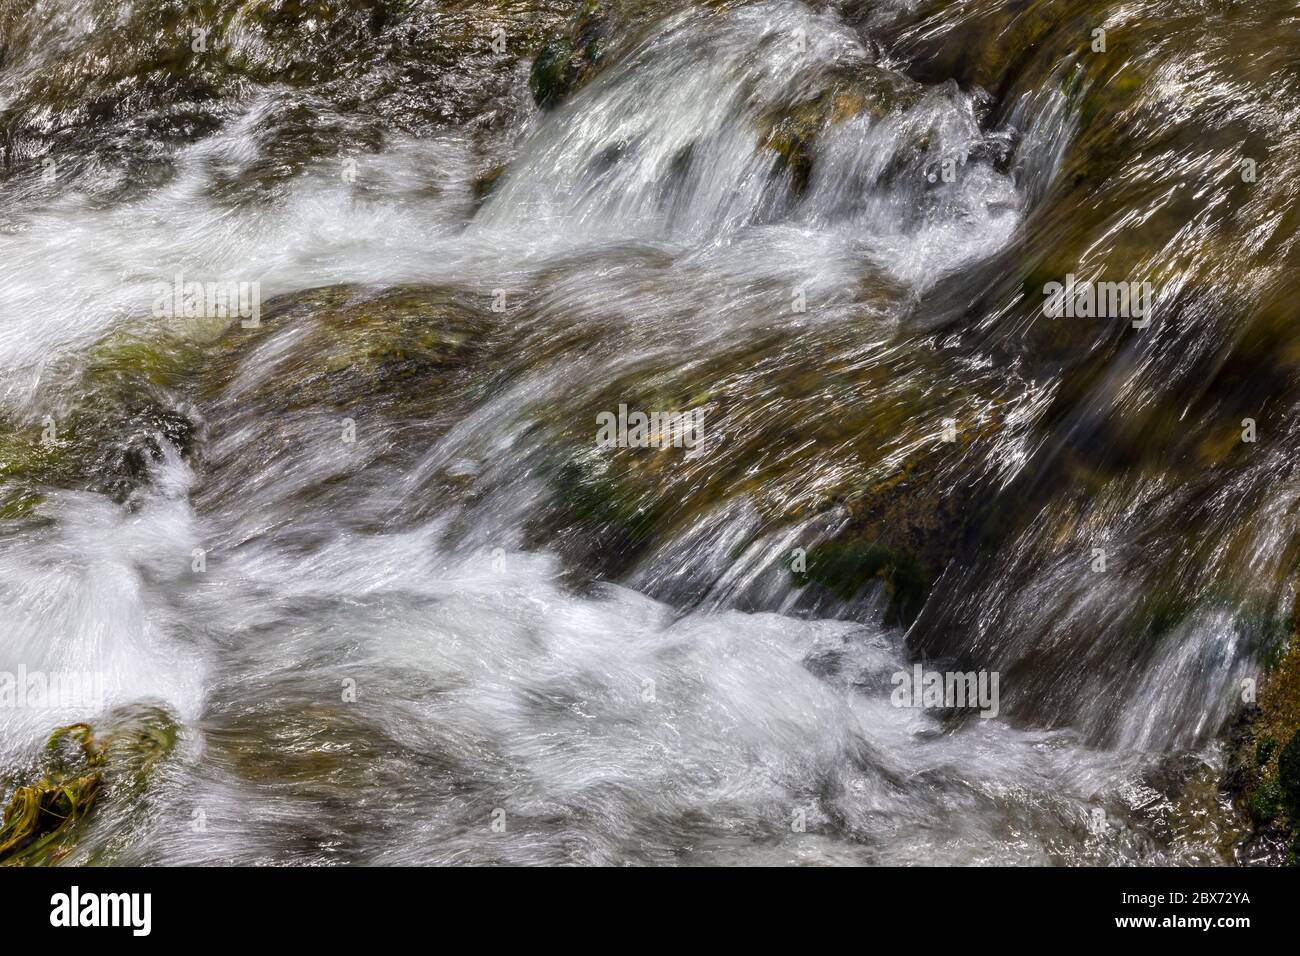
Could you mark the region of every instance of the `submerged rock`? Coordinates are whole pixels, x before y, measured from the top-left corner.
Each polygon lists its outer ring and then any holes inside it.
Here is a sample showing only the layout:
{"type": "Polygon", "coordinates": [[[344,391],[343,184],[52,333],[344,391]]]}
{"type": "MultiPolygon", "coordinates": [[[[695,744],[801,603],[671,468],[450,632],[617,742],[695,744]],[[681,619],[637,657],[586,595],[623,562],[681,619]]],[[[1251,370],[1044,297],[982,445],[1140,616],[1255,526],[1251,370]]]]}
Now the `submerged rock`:
{"type": "MultiPolygon", "coordinates": [[[[303,508],[352,514],[350,488],[376,481],[395,486],[423,453],[463,415],[491,377],[480,361],[494,342],[488,304],[447,286],[410,286],[376,289],[354,286],[332,286],[280,296],[264,305],[259,329],[246,329],[236,322],[211,346],[210,359],[186,392],[205,420],[203,459],[193,495],[196,510],[247,508],[250,500],[279,515],[281,497],[291,495],[303,508]]],[[[393,520],[436,507],[457,482],[449,478],[450,485],[428,490],[429,500],[413,499],[393,520]]]]}
{"type": "Polygon", "coordinates": [[[952,391],[936,388],[930,353],[889,353],[876,364],[847,360],[841,368],[813,335],[808,345],[793,336],[773,353],[758,345],[695,363],[654,362],[572,400],[573,416],[549,414],[542,420],[550,451],[541,470],[554,494],[550,508],[532,517],[530,541],[559,549],[571,562],[605,580],[618,580],[636,568],[668,561],[675,548],[685,563],[673,573],[638,580],[652,595],[673,602],[707,593],[728,564],[753,545],[774,542],[760,562],[778,573],[786,597],[803,590],[802,603],[833,614],[870,613],[877,586],[884,588],[889,621],[908,623],[920,609],[930,585],[975,533],[980,472],[964,472],[968,459],[995,455],[1005,416],[989,398],[997,393],[997,383],[980,381],[952,391]],[[677,447],[663,435],[649,435],[645,447],[602,446],[597,440],[597,415],[622,406],[633,412],[700,412],[703,423],[699,446],[677,447]],[[804,568],[792,568],[788,549],[776,545],[790,529],[806,528],[796,543],[807,552],[804,568]],[[683,545],[684,539],[699,535],[729,542],[716,560],[683,545]],[[754,512],[754,523],[740,540],[729,539],[737,507],[754,512]],[[700,578],[679,595],[673,582],[700,578]]]}
{"type": "Polygon", "coordinates": [[[485,311],[462,294],[440,287],[411,286],[377,290],[337,285],[288,295],[265,303],[258,328],[245,328],[243,320],[183,320],[185,325],[121,327],[67,360],[69,383],[46,400],[46,416],[0,422],[0,520],[31,517],[48,489],[96,491],[124,503],[154,480],[156,469],[170,453],[196,467],[207,448],[217,456],[196,469],[203,480],[249,456],[274,458],[305,412],[330,415],[338,432],[347,418],[363,428],[380,426],[430,435],[450,422],[455,400],[467,385],[466,369],[485,344],[485,311]],[[235,447],[225,440],[234,432],[241,436],[235,447]]]}
{"type": "Polygon", "coordinates": [[[112,332],[86,351],[67,360],[69,387],[60,390],[45,404],[44,413],[21,420],[0,418],[0,517],[24,517],[40,502],[44,490],[54,488],[91,491],[105,494],[122,503],[150,479],[151,468],[164,457],[164,442],[185,459],[194,455],[199,424],[192,409],[179,397],[179,386],[196,371],[203,354],[196,342],[166,334],[148,336],[138,329],[112,332]]]}
{"type": "Polygon", "coordinates": [[[441,286],[414,286],[374,289],[355,286],[333,286],[284,295],[264,305],[258,329],[249,329],[234,321],[213,344],[195,396],[198,401],[270,415],[321,406],[342,412],[363,410],[368,405],[412,415],[432,413],[432,406],[444,399],[449,380],[481,346],[485,326],[481,310],[464,295],[441,286]]]}

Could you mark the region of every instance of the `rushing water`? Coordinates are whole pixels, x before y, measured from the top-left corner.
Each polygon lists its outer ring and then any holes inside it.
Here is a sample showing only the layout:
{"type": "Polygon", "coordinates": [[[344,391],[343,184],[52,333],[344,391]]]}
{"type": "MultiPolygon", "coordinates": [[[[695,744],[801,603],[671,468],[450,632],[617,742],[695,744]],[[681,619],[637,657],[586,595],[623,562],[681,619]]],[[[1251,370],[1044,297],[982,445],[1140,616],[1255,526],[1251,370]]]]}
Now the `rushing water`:
{"type": "MultiPolygon", "coordinates": [[[[31,435],[83,415],[127,448],[152,448],[130,483],[37,481],[38,503],[0,523],[0,671],[95,672],[106,679],[104,710],[156,701],[179,721],[181,741],[140,795],[106,800],[67,859],[162,863],[1206,863],[1231,861],[1241,822],[1217,791],[1224,728],[1289,611],[1294,488],[1287,425],[1228,373],[1283,301],[1297,207],[1280,163],[1250,199],[1224,199],[1244,148],[1294,141],[1295,85],[1259,105],[1218,44],[1125,46],[1125,9],[1094,4],[1117,39],[1104,77],[1087,64],[1090,13],[1071,6],[1015,73],[954,52],[977,27],[1008,44],[1032,18],[993,24],[999,3],[819,5],[766,0],[740,5],[633,4],[595,78],[548,111],[532,106],[527,62],[484,54],[486,39],[439,73],[447,87],[401,89],[400,71],[301,77],[214,81],[196,129],[149,138],[144,119],[99,127],[98,153],[31,104],[49,69],[107,27],[97,3],[7,6],[4,108],[27,124],[4,184],[0,333],[4,426],[31,435]],[[791,552],[841,540],[881,519],[931,572],[922,606],[899,609],[899,582],[843,594],[790,576],[791,552]],[[1082,277],[1125,267],[1162,283],[1162,322],[1144,339],[1107,320],[1042,320],[1038,284],[1060,262],[1082,277]],[[381,338],[405,318],[404,294],[462,323],[448,369],[412,381],[347,359],[334,314],[381,338]],[[151,317],[156,285],[176,276],[260,283],[264,327],[246,334],[151,317]],[[989,719],[893,705],[893,677],[917,663],[1001,674],[1001,712],[989,719]],[[703,453],[595,447],[595,413],[618,407],[707,409],[703,453]],[[210,348],[183,376],[88,373],[117,333],[172,357],[210,348]],[[1252,410],[1275,437],[1267,451],[1241,462],[1220,447],[1252,410]],[[927,517],[896,520],[875,495],[901,469],[927,517]],[[123,384],[187,423],[184,439],[116,399],[123,384]],[[631,504],[586,511],[563,500],[575,482],[583,495],[615,485],[631,504]],[[1143,84],[1123,111],[1103,96],[1125,67],[1143,84]],[[1108,164],[1091,193],[1079,185],[1093,155],[1108,164]],[[816,159],[800,156],[811,123],[816,159]]],[[[95,713],[31,708],[0,711],[0,762],[21,769],[53,726],[95,713]]],[[[286,70],[243,11],[230,24],[232,57],[286,70]]],[[[1294,76],[1296,60],[1273,64],[1264,38],[1245,55],[1260,76],[1294,76]]],[[[408,34],[397,14],[359,32],[387,51],[408,34]]],[[[1141,4],[1166,31],[1203,4],[1141,4]]],[[[505,15],[452,5],[480,39],[505,15]]],[[[1268,394],[1285,403],[1292,381],[1280,359],[1268,394]]],[[[1285,30],[1284,4],[1258,4],[1261,21],[1285,30]]],[[[544,4],[515,16],[561,23],[544,4]]],[[[1233,36],[1259,34],[1258,23],[1231,21],[1233,36]]]]}

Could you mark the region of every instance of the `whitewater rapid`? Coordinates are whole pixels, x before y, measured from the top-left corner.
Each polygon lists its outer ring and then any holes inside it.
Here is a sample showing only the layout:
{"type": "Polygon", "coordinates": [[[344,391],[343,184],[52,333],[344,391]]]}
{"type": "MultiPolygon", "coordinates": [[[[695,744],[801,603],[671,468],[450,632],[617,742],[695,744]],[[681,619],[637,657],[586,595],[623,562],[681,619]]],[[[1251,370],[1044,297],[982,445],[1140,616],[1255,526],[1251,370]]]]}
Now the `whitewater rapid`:
{"type": "MultiPolygon", "coordinates": [[[[241,375],[220,440],[194,465],[166,442],[147,489],[126,505],[90,492],[52,492],[38,507],[48,522],[0,537],[0,667],[103,672],[107,708],[144,699],[164,702],[182,723],[182,746],[154,783],[142,816],[109,809],[76,860],[109,843],[123,862],[192,863],[1024,863],[1217,862],[1224,859],[1209,739],[1225,713],[1179,728],[1188,700],[1161,694],[1202,656],[1239,660],[1210,620],[1146,678],[1147,708],[1106,748],[1077,726],[1045,731],[1002,718],[963,721],[891,703],[892,676],[913,666],[904,629],[879,624],[882,608],[807,607],[785,584],[790,548],[832,535],[834,513],[770,533],[745,500],[731,499],[614,581],[574,582],[556,549],[532,547],[523,525],[544,504],[544,438],[528,424],[537,408],[560,408],[573,385],[656,361],[696,362],[785,328],[822,327],[868,355],[914,315],[921,294],[1004,251],[1051,179],[1071,129],[1055,99],[1022,104],[1010,125],[989,129],[981,96],[952,84],[927,85],[895,112],[849,116],[828,131],[809,183],[798,191],[762,141],[765,116],[808,100],[828,71],[894,69],[833,13],[766,1],[717,17],[678,13],[558,110],[519,115],[506,171],[482,201],[472,186],[481,166],[468,137],[392,138],[380,151],[317,161],[267,203],[227,197],[220,188],[258,160],[256,129],[276,107],[275,91],[253,99],[241,120],[177,153],[171,180],[121,203],[76,191],[25,197],[0,237],[0,363],[6,409],[33,426],[68,402],[80,353],[112,327],[148,327],[153,286],[177,274],[260,283],[262,298],[328,284],[444,283],[485,308],[497,297],[530,303],[517,335],[598,320],[613,345],[588,364],[580,354],[529,370],[415,451],[406,470],[382,459],[404,432],[362,420],[354,447],[317,439],[340,424],[329,408],[276,422],[286,439],[274,455],[257,442],[264,423],[241,409],[239,390],[275,380],[278,358],[294,351],[294,328],[276,329],[241,375]],[[434,477],[469,476],[484,491],[468,500],[429,498],[434,477]],[[1163,752],[1178,743],[1194,752],[1192,772],[1166,773],[1163,752]],[[946,182],[945,160],[964,173],[946,182]]],[[[92,713],[0,714],[0,760],[20,760],[56,723],[92,713]]],[[[1008,474],[1024,461],[1023,428],[1008,428],[1000,455],[1008,474]]],[[[1032,392],[1017,414],[1032,422],[1046,395],[1032,392]]]]}

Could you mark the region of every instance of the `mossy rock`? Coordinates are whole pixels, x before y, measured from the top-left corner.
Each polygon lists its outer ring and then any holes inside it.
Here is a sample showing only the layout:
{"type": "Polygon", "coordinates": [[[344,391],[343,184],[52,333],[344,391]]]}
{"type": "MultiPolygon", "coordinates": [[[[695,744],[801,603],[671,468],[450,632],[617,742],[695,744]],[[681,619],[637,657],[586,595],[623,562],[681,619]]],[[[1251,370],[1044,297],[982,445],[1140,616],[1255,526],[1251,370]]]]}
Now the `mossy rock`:
{"type": "Polygon", "coordinates": [[[1293,825],[1300,823],[1300,731],[1296,731],[1278,756],[1277,763],[1278,780],[1277,785],[1278,796],[1293,825]]]}
{"type": "Polygon", "coordinates": [[[28,420],[0,420],[0,515],[13,518],[27,515],[49,488],[96,491],[122,502],[148,480],[150,467],[163,457],[162,441],[170,443],[185,458],[194,453],[199,425],[178,395],[181,386],[195,373],[202,359],[202,349],[193,341],[155,331],[151,337],[136,329],[112,331],[86,350],[72,355],[59,367],[68,369],[70,386],[57,392],[28,420]]]}
{"type": "Polygon", "coordinates": [[[380,0],[250,0],[239,5],[224,25],[223,34],[228,44],[227,64],[242,74],[263,81],[288,82],[296,85],[321,84],[333,79],[349,65],[354,52],[365,48],[379,36],[388,20],[387,5],[380,0]]]}
{"type": "Polygon", "coordinates": [[[1282,795],[1278,784],[1272,780],[1266,780],[1256,788],[1249,801],[1249,811],[1252,822],[1258,827],[1270,823],[1276,818],[1282,807],[1282,795]]]}
{"type": "Polygon", "coordinates": [[[1249,815],[1255,826],[1253,841],[1263,840],[1265,845],[1300,842],[1300,737],[1300,644],[1292,632],[1290,644],[1269,669],[1268,675],[1259,685],[1257,703],[1243,708],[1230,741],[1227,768],[1221,786],[1249,815]]]}
{"type": "Polygon", "coordinates": [[[336,286],[291,294],[265,303],[258,328],[246,328],[240,319],[117,328],[88,348],[67,358],[69,386],[56,391],[29,421],[0,421],[0,521],[31,518],[49,489],[92,490],[124,503],[151,481],[153,466],[164,458],[164,442],[184,459],[197,466],[209,424],[219,437],[239,422],[254,424],[254,432],[271,440],[282,415],[319,409],[364,421],[448,423],[454,402],[469,381],[467,368],[484,347],[487,307],[440,287],[407,286],[384,289],[336,286]]]}
{"type": "Polygon", "coordinates": [[[325,287],[278,297],[264,305],[258,328],[245,328],[241,322],[232,322],[211,348],[212,357],[198,379],[194,397],[204,408],[235,405],[262,413],[281,413],[321,407],[342,412],[374,411],[409,416],[429,413],[445,399],[452,380],[482,349],[487,328],[486,306],[441,286],[403,286],[381,289],[345,285],[325,287]],[[287,337],[293,347],[281,349],[287,337]]]}
{"type": "Polygon", "coordinates": [[[890,598],[885,623],[906,623],[914,619],[923,604],[930,585],[930,576],[912,556],[883,545],[849,539],[832,541],[815,546],[806,556],[805,570],[791,572],[797,586],[802,587],[815,584],[828,589],[841,601],[849,602],[862,597],[870,585],[881,581],[890,598]]]}
{"type": "Polygon", "coordinates": [[[566,28],[566,32],[547,41],[536,54],[530,70],[530,89],[537,105],[543,109],[553,109],[592,79],[601,65],[610,42],[613,25],[609,6],[597,0],[588,0],[566,28]]]}
{"type": "Polygon", "coordinates": [[[341,152],[377,149],[389,131],[419,136],[455,124],[477,134],[506,126],[516,63],[536,50],[577,8],[580,0],[451,0],[437,5],[379,0],[163,0],[88,9],[86,27],[63,37],[55,50],[35,49],[43,37],[27,0],[0,0],[0,36],[5,38],[4,56],[30,61],[32,68],[17,76],[0,119],[0,177],[21,176],[40,189],[43,158],[57,159],[60,190],[73,180],[109,198],[131,195],[172,175],[176,148],[210,135],[248,113],[249,103],[262,98],[265,104],[245,136],[259,146],[255,160],[238,168],[231,183],[214,169],[220,194],[256,200],[304,167],[341,152]],[[498,28],[504,31],[504,50],[493,40],[498,28]]]}
{"type": "MultiPolygon", "coordinates": [[[[533,412],[550,454],[541,472],[550,482],[553,503],[532,518],[529,541],[540,545],[560,541],[566,557],[613,580],[685,534],[711,533],[738,508],[755,516],[751,538],[732,544],[742,549],[795,524],[822,524],[837,512],[833,542],[811,537],[806,547],[827,549],[812,571],[830,574],[828,593],[847,590],[851,599],[866,599],[865,582],[879,579],[891,595],[890,619],[906,621],[914,616],[929,585],[970,538],[978,481],[970,479],[969,460],[992,452],[1005,419],[995,395],[1000,382],[975,377],[957,387],[943,379],[932,349],[901,350],[869,363],[855,360],[847,334],[843,352],[814,328],[805,343],[784,328],[768,338],[761,334],[729,350],[694,361],[660,354],[599,385],[575,379],[569,394],[533,412]],[[704,441],[694,450],[654,442],[648,447],[598,447],[595,417],[621,406],[631,411],[703,412],[704,441]],[[954,421],[955,440],[941,440],[945,417],[954,421]],[[831,573],[830,556],[847,569],[844,576],[831,573]]],[[[774,571],[789,572],[784,555],[774,550],[768,557],[774,571]]]]}
{"type": "MultiPolygon", "coordinates": [[[[410,473],[415,461],[492,390],[496,366],[485,359],[497,351],[497,328],[487,295],[479,297],[443,286],[366,287],[343,284],[282,295],[263,304],[258,328],[246,328],[236,320],[207,350],[208,360],[183,393],[203,421],[203,436],[191,499],[198,510],[230,508],[260,489],[273,496],[287,484],[304,508],[345,509],[350,490],[386,475],[385,482],[410,473]]],[[[434,473],[428,487],[413,495],[404,514],[413,515],[466,490],[445,474],[434,473]]]]}

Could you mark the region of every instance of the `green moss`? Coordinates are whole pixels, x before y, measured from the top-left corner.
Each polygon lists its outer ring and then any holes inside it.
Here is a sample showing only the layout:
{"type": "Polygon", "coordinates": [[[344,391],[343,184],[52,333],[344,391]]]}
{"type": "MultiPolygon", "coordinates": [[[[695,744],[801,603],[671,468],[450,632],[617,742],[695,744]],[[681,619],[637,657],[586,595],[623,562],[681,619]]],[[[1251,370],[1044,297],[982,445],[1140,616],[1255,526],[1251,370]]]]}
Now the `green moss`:
{"type": "Polygon", "coordinates": [[[546,43],[538,53],[532,65],[530,73],[530,89],[538,106],[544,109],[550,108],[558,103],[568,89],[570,60],[573,53],[573,41],[567,37],[562,37],[546,43]]]}
{"type": "Polygon", "coordinates": [[[1297,837],[1290,846],[1286,857],[1283,864],[1288,867],[1295,867],[1300,866],[1300,837],[1297,837]]]}
{"type": "Polygon", "coordinates": [[[604,58],[611,29],[608,9],[596,0],[589,0],[566,28],[566,34],[551,39],[540,48],[530,70],[530,89],[538,106],[544,109],[554,108],[591,80],[604,58]]]}
{"type": "Polygon", "coordinates": [[[1293,824],[1300,822],[1300,731],[1296,731],[1278,756],[1277,765],[1278,780],[1277,785],[1281,802],[1293,824]]]}
{"type": "Polygon", "coordinates": [[[1293,865],[1297,845],[1300,841],[1300,730],[1300,643],[1293,637],[1260,686],[1257,704],[1246,708],[1238,719],[1223,785],[1249,815],[1255,826],[1254,840],[1265,836],[1270,847],[1280,840],[1290,844],[1288,863],[1293,865]]]}
{"type": "Polygon", "coordinates": [[[1252,822],[1257,826],[1261,826],[1271,822],[1276,818],[1281,808],[1281,792],[1277,782],[1270,780],[1265,780],[1260,786],[1256,788],[1249,801],[1249,811],[1252,822]]]}
{"type": "Polygon", "coordinates": [[[23,427],[11,425],[7,427],[0,427],[0,482],[26,481],[47,484],[57,484],[75,472],[75,465],[68,457],[68,443],[64,440],[44,441],[41,427],[23,427]]]}
{"type": "Polygon", "coordinates": [[[598,454],[594,451],[555,458],[545,468],[555,494],[556,513],[547,520],[549,534],[558,534],[560,546],[592,568],[599,568],[607,576],[615,576],[635,558],[649,541],[656,524],[657,511],[652,504],[602,471],[598,454]]]}
{"type": "Polygon", "coordinates": [[[0,487],[0,521],[13,521],[25,519],[34,515],[36,510],[44,500],[44,496],[37,492],[19,487],[0,487]]]}
{"type": "Polygon", "coordinates": [[[875,543],[852,540],[827,542],[812,549],[806,557],[806,565],[803,571],[791,571],[795,582],[800,587],[816,584],[826,588],[843,601],[850,601],[860,596],[871,583],[882,581],[891,598],[886,618],[898,622],[909,622],[919,613],[929,587],[929,577],[922,566],[909,554],[875,543]]]}

